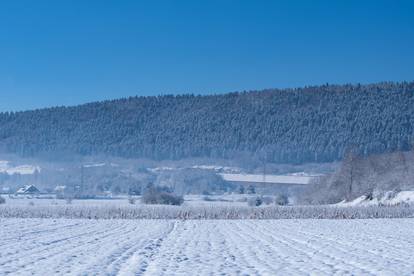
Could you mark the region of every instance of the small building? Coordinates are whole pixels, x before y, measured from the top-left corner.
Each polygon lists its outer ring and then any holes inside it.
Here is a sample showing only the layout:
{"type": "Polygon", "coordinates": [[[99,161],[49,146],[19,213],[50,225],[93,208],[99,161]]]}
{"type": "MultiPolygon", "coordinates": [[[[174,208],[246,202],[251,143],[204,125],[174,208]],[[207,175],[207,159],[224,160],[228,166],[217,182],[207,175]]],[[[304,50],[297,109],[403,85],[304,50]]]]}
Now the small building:
{"type": "Polygon", "coordinates": [[[27,185],[17,190],[16,193],[18,195],[33,195],[38,194],[41,192],[33,185],[27,185]]]}

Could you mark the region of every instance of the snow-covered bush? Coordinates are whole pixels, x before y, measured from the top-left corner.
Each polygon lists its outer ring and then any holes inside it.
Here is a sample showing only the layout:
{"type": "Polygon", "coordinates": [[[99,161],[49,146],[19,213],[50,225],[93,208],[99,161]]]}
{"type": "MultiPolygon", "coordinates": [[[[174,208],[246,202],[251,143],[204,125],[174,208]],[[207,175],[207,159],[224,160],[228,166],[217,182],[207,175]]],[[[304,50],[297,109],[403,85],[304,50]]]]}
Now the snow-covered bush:
{"type": "Polygon", "coordinates": [[[273,203],[274,201],[272,197],[268,196],[263,196],[262,198],[263,202],[265,205],[269,205],[273,203]]]}
{"type": "Polygon", "coordinates": [[[241,197],[243,198],[236,199],[235,202],[247,202],[248,201],[247,197],[241,197]]]}
{"type": "Polygon", "coordinates": [[[281,205],[281,206],[289,204],[288,203],[288,199],[286,195],[280,194],[276,196],[274,201],[276,205],[281,205]]]}
{"type": "Polygon", "coordinates": [[[248,202],[248,206],[252,206],[251,207],[255,206],[257,207],[263,204],[263,200],[262,197],[252,197],[250,198],[249,198],[248,202]]]}
{"type": "Polygon", "coordinates": [[[0,196],[0,204],[5,204],[6,203],[6,199],[4,197],[0,196]]]}
{"type": "Polygon", "coordinates": [[[375,189],[372,193],[372,199],[376,199],[389,200],[393,199],[397,195],[400,190],[386,191],[381,190],[377,189],[375,189]]]}
{"type": "Polygon", "coordinates": [[[250,194],[255,194],[256,192],[255,187],[253,185],[249,185],[247,188],[247,193],[250,194]]]}
{"type": "Polygon", "coordinates": [[[216,201],[212,198],[207,196],[204,196],[203,199],[203,201],[207,201],[209,202],[216,201]]]}
{"type": "Polygon", "coordinates": [[[168,190],[164,189],[160,187],[149,187],[144,193],[141,199],[142,203],[147,204],[153,204],[174,205],[181,205],[184,201],[183,197],[174,194],[168,190]]]}
{"type": "Polygon", "coordinates": [[[136,199],[132,197],[129,197],[128,199],[128,203],[134,205],[136,201],[136,199]]]}

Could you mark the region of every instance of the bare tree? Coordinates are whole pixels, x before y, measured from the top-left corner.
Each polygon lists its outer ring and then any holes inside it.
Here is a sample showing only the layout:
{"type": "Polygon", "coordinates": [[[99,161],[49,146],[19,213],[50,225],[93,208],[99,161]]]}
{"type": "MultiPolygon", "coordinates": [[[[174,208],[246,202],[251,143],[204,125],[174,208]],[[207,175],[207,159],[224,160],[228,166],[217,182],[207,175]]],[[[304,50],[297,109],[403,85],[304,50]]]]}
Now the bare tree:
{"type": "Polygon", "coordinates": [[[344,186],[346,199],[351,199],[353,195],[356,188],[355,186],[357,179],[361,174],[361,170],[359,162],[359,157],[354,149],[347,150],[347,152],[343,161],[342,165],[340,169],[339,176],[344,186]]]}

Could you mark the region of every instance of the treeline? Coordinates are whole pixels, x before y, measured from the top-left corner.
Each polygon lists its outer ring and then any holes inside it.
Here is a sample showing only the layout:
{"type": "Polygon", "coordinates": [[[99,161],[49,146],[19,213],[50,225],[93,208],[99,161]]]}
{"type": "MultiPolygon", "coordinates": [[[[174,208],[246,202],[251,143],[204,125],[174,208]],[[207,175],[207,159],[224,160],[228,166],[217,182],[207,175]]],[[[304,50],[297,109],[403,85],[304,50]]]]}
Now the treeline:
{"type": "Polygon", "coordinates": [[[248,160],[253,158],[280,163],[324,162],[340,160],[351,145],[364,155],[400,150],[404,151],[410,149],[413,136],[414,114],[414,82],[384,83],[368,85],[329,85],[281,90],[276,89],[205,96],[186,95],[174,96],[170,95],[154,97],[134,97],[117,100],[92,103],[74,107],[60,107],[22,112],[0,113],[0,150],[19,154],[23,156],[47,156],[71,154],[89,155],[102,154],[126,157],[140,157],[156,159],[178,159],[192,157],[235,158],[248,160]]]}

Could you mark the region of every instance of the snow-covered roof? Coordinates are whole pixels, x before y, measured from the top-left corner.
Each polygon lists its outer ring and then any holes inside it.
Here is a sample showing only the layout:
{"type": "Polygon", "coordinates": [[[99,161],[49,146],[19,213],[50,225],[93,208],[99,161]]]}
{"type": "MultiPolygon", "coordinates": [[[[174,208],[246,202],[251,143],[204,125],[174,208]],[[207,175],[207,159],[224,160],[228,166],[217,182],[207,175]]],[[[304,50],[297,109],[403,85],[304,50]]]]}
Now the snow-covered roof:
{"type": "Polygon", "coordinates": [[[39,193],[40,191],[33,185],[27,185],[23,187],[19,189],[18,189],[16,193],[19,194],[30,194],[39,193]]]}

